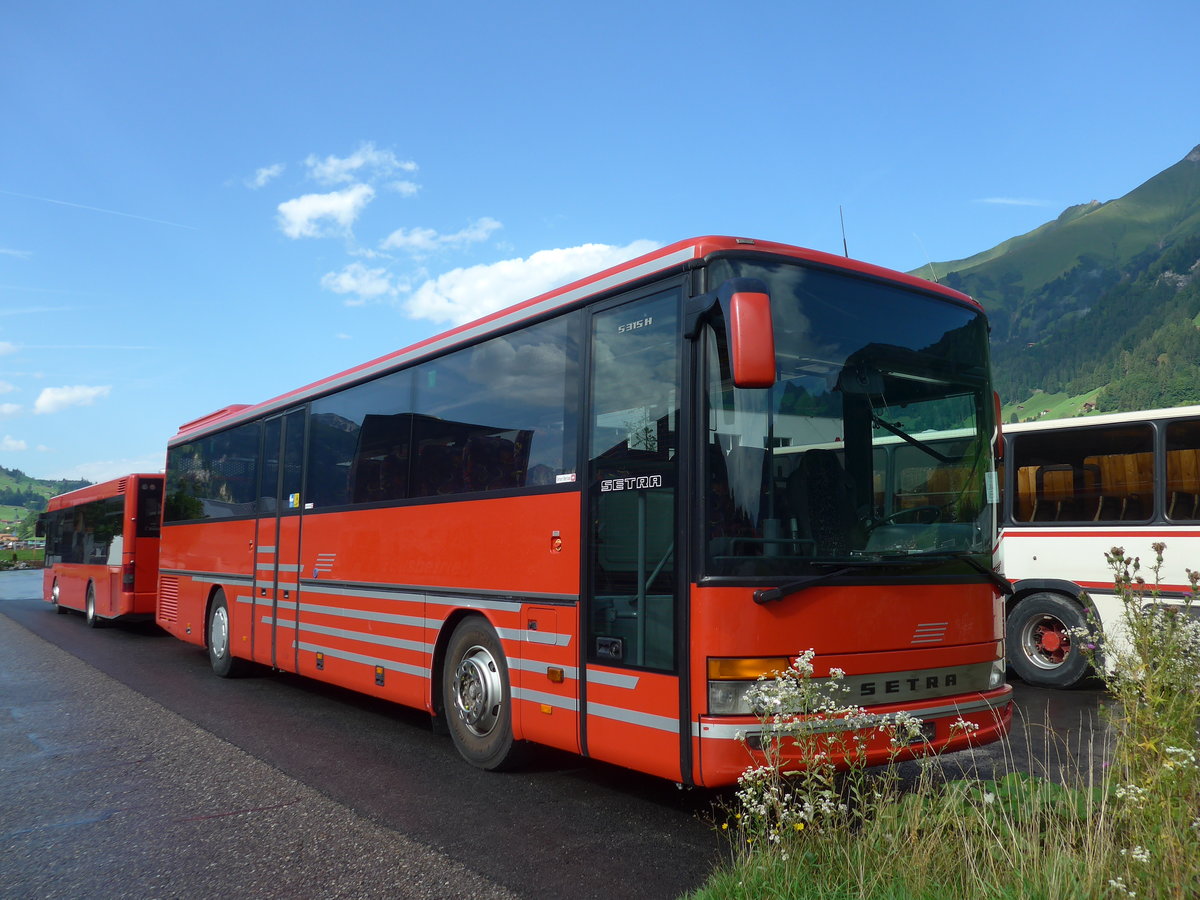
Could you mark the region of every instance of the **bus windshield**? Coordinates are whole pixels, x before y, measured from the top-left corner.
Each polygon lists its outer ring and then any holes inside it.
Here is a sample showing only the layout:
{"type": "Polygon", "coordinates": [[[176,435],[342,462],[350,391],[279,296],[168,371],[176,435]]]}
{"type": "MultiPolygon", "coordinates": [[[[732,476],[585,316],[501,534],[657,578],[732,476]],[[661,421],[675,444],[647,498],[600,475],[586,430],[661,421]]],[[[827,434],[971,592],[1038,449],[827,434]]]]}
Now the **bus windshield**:
{"type": "Polygon", "coordinates": [[[724,331],[719,323],[707,330],[705,357],[705,574],[716,576],[817,575],[834,565],[877,564],[990,553],[993,543],[996,486],[991,447],[994,415],[988,378],[987,332],[984,317],[972,308],[920,292],[790,263],[730,258],[711,263],[710,285],[735,277],[758,278],[768,286],[771,299],[778,378],[771,389],[734,388],[725,360],[724,331]]]}

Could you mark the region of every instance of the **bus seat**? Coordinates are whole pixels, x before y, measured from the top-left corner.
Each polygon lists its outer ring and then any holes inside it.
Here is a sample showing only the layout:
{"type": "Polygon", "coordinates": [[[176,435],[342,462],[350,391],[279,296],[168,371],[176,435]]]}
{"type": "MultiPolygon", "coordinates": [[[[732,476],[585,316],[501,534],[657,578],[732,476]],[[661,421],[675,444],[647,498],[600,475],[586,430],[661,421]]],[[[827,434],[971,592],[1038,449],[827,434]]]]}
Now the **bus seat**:
{"type": "Polygon", "coordinates": [[[851,549],[862,546],[860,529],[855,516],[853,484],[843,469],[835,451],[826,449],[813,449],[805,452],[795,470],[787,479],[788,498],[797,522],[797,537],[815,542],[816,555],[844,555],[851,549]]]}

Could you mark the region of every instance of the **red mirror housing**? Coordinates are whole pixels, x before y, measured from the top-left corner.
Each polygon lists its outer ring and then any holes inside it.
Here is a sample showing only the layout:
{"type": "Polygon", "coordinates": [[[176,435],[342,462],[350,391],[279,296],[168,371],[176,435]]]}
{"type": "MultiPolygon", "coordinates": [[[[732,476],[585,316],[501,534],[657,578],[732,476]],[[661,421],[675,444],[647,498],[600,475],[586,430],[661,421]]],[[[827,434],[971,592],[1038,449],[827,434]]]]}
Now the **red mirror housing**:
{"type": "Polygon", "coordinates": [[[727,313],[730,360],[734,385],[739,388],[768,388],[774,385],[776,378],[776,363],[770,297],[766,292],[736,291],[730,296],[727,313]]]}

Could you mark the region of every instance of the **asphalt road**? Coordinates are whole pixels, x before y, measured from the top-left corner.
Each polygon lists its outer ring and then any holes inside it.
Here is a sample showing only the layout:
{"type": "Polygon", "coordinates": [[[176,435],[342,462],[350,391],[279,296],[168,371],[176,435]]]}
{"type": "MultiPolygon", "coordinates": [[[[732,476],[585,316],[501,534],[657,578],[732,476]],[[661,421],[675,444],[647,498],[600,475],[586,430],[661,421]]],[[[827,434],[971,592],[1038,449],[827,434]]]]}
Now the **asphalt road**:
{"type": "MultiPolygon", "coordinates": [[[[523,770],[511,774],[481,773],[460,760],[448,738],[432,734],[427,716],[298,677],[276,674],[231,681],[212,676],[205,653],[143,624],[88,630],[79,616],[58,616],[40,599],[41,572],[0,573],[0,897],[209,897],[214,896],[667,898],[700,886],[725,852],[710,822],[720,797],[553,751],[538,751],[523,770]]],[[[1016,684],[1020,711],[1011,742],[943,758],[949,772],[988,775],[1017,769],[1049,772],[1098,764],[1103,748],[1090,743],[1101,691],[1051,692],[1016,684]]]]}

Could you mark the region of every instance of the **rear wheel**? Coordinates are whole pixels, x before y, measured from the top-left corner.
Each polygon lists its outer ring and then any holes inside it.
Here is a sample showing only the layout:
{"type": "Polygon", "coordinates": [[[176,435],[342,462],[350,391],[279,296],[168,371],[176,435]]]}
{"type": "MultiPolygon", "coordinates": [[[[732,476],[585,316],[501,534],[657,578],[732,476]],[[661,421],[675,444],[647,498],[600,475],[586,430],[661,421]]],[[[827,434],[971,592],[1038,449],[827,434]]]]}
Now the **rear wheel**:
{"type": "Polygon", "coordinates": [[[490,624],[480,617],[474,616],[459,622],[449,641],[442,676],[442,699],[448,728],[461,755],[474,766],[487,770],[507,769],[518,762],[519,748],[513,737],[511,693],[507,664],[499,638],[490,624]]]}
{"type": "Polygon", "coordinates": [[[1089,663],[1081,651],[1079,638],[1071,631],[1087,626],[1083,610],[1078,604],[1061,595],[1049,593],[1035,593],[1021,600],[1007,616],[1006,637],[1008,660],[1013,670],[1027,683],[1049,687],[1068,688],[1080,683],[1089,674],[1089,663]]]}
{"type": "Polygon", "coordinates": [[[223,591],[219,589],[214,596],[210,607],[206,631],[209,660],[214,673],[221,677],[230,678],[245,675],[249,668],[249,663],[232,655],[231,621],[227,602],[223,591]]]}
{"type": "Polygon", "coordinates": [[[99,617],[96,611],[96,602],[94,585],[89,583],[86,594],[85,605],[85,621],[89,628],[100,628],[104,623],[103,619],[99,617]]]}

